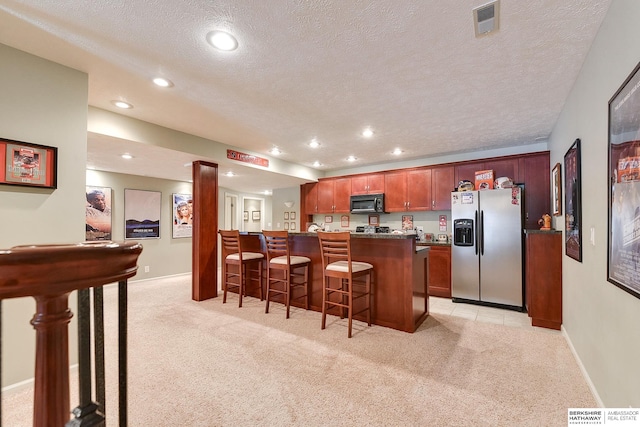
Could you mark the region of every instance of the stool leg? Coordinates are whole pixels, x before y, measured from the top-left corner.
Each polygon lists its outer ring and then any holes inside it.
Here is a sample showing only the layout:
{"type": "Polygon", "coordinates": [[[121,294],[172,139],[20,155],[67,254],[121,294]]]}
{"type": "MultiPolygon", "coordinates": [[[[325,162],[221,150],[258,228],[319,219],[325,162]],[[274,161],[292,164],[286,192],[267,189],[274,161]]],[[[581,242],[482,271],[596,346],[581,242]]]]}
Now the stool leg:
{"type": "Polygon", "coordinates": [[[263,262],[261,259],[258,263],[259,281],[258,279],[259,284],[260,296],[260,300],[262,301],[264,300],[263,287],[263,262]]]}
{"type": "Polygon", "coordinates": [[[266,296],[265,313],[269,313],[270,290],[271,286],[271,270],[269,265],[267,262],[267,269],[266,267],[267,272],[266,277],[266,296]]]}
{"type": "Polygon", "coordinates": [[[304,271],[305,301],[305,310],[309,310],[309,298],[310,300],[309,291],[309,265],[307,262],[304,267],[304,271]]]}
{"type": "Polygon", "coordinates": [[[371,284],[372,279],[371,276],[373,275],[373,271],[372,271],[366,275],[366,279],[367,305],[367,318],[368,326],[371,326],[371,303],[372,299],[371,284]]]}
{"type": "Polygon", "coordinates": [[[348,338],[352,338],[352,325],[353,303],[353,280],[351,276],[348,280],[348,296],[347,294],[348,302],[348,338]]]}
{"type": "Polygon", "coordinates": [[[290,302],[291,282],[292,278],[291,275],[292,273],[291,268],[293,267],[288,267],[284,272],[284,277],[285,295],[284,293],[286,308],[286,319],[289,319],[290,313],[290,302]]]}
{"type": "Polygon", "coordinates": [[[242,306],[242,299],[246,288],[245,283],[246,264],[242,263],[240,264],[239,265],[239,287],[238,291],[239,297],[239,308],[243,307],[242,306]]]}
{"type": "Polygon", "coordinates": [[[222,277],[223,295],[223,304],[226,303],[227,295],[227,265],[226,261],[223,265],[222,277]]]}
{"type": "Polygon", "coordinates": [[[322,313],[322,318],[321,329],[324,330],[326,326],[326,303],[328,291],[327,290],[327,281],[330,279],[323,274],[323,292],[322,313]]]}

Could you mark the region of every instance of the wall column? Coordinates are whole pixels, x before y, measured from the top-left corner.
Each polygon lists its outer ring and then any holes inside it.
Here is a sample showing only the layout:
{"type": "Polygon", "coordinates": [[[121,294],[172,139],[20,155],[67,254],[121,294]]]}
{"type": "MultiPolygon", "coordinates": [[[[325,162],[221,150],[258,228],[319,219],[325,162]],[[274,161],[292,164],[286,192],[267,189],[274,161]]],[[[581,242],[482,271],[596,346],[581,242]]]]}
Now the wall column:
{"type": "Polygon", "coordinates": [[[194,200],[193,207],[192,268],[192,300],[199,301],[217,297],[218,225],[218,164],[201,161],[194,161],[193,166],[193,196],[194,200]]]}

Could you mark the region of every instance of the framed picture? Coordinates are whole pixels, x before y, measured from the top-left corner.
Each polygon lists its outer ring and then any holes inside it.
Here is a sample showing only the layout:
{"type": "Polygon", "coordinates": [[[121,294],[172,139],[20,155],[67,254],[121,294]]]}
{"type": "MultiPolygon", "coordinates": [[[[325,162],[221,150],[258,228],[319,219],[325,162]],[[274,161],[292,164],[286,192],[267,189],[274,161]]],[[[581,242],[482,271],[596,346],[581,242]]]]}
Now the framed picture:
{"type": "Polygon", "coordinates": [[[161,192],[129,189],[125,189],[124,193],[125,235],[125,239],[145,239],[160,238],[161,195],[161,192]]]}
{"type": "Polygon", "coordinates": [[[349,226],[349,216],[347,215],[342,215],[341,218],[341,227],[344,228],[348,228],[349,226]]]}
{"type": "Polygon", "coordinates": [[[558,216],[562,215],[562,210],[561,206],[562,202],[562,193],[561,189],[562,185],[561,172],[561,167],[560,163],[556,163],[552,171],[552,189],[553,211],[553,215],[558,216]]]}
{"type": "Polygon", "coordinates": [[[332,215],[329,215],[325,216],[325,221],[324,221],[326,224],[333,223],[333,217],[332,215]]]}
{"type": "Polygon", "coordinates": [[[289,220],[289,212],[284,212],[284,220],[289,220]]]}
{"type": "Polygon", "coordinates": [[[248,211],[244,211],[243,214],[243,219],[244,221],[248,221],[249,219],[249,213],[248,211]]]}
{"type": "Polygon", "coordinates": [[[609,195],[608,212],[608,251],[607,280],[635,297],[640,298],[640,237],[638,233],[640,226],[640,114],[640,94],[637,90],[640,85],[640,65],[639,63],[609,102],[608,169],[608,191],[609,195]]]}
{"type": "Polygon", "coordinates": [[[293,210],[290,214],[290,218],[291,220],[295,220],[296,218],[296,212],[294,211],[293,210]]]}
{"type": "Polygon", "coordinates": [[[580,262],[582,261],[582,235],[581,230],[582,226],[581,207],[581,186],[580,139],[576,139],[564,156],[565,182],[565,251],[566,255],[580,262]]]}
{"type": "Polygon", "coordinates": [[[289,222],[284,222],[284,230],[289,230],[289,222]]]}
{"type": "Polygon", "coordinates": [[[252,211],[252,219],[253,221],[257,221],[261,219],[260,211],[252,211]]]}
{"type": "Polygon", "coordinates": [[[0,138],[0,161],[3,166],[0,171],[0,184],[33,187],[48,188],[53,189],[57,188],[57,148],[7,139],[0,138]]]}
{"type": "Polygon", "coordinates": [[[86,232],[85,239],[87,241],[112,240],[112,189],[105,187],[86,186],[85,225],[86,232]]]}
{"type": "Polygon", "coordinates": [[[192,237],[193,219],[193,198],[191,194],[182,194],[174,193],[172,196],[172,238],[187,238],[192,237]]]}
{"type": "Polygon", "coordinates": [[[295,222],[291,222],[290,225],[290,230],[296,230],[296,224],[295,222]]]}
{"type": "Polygon", "coordinates": [[[402,215],[402,230],[413,230],[413,215],[402,215]]]}
{"type": "Polygon", "coordinates": [[[370,214],[368,217],[368,225],[376,226],[379,225],[379,215],[377,214],[370,214]]]}

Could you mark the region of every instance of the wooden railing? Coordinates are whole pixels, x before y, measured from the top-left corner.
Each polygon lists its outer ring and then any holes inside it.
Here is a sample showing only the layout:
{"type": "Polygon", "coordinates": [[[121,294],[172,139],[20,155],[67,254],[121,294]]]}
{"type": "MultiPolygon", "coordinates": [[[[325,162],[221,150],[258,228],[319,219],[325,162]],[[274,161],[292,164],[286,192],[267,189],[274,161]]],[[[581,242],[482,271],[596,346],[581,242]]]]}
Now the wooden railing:
{"type": "MultiPolygon", "coordinates": [[[[110,242],[87,242],[68,245],[17,246],[7,250],[0,250],[0,300],[12,298],[31,296],[36,300],[36,312],[31,322],[36,332],[36,357],[34,393],[33,426],[95,426],[104,425],[104,368],[102,328],[102,285],[119,281],[119,381],[120,385],[119,408],[120,426],[126,426],[126,297],[127,279],[135,275],[137,270],[137,260],[143,247],[137,242],[120,243],[110,242]],[[74,419],[70,420],[68,333],[68,324],[73,315],[68,307],[68,298],[71,292],[78,290],[79,371],[80,403],[73,411],[74,419]],[[91,399],[91,333],[89,307],[89,288],[94,288],[94,302],[96,325],[95,339],[102,342],[96,350],[97,391],[96,404],[91,399]]],[[[6,351],[0,343],[0,367],[2,351],[6,351]]],[[[0,424],[2,419],[2,412],[0,407],[0,424]]]]}

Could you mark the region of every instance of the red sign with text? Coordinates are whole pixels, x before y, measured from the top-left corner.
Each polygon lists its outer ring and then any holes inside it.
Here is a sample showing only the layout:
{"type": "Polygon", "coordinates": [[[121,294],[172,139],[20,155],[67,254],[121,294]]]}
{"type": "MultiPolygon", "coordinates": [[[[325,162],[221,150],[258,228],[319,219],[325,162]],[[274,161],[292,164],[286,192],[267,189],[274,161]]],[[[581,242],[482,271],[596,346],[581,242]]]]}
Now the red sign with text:
{"type": "Polygon", "coordinates": [[[228,149],[227,152],[227,158],[233,160],[239,161],[256,165],[265,167],[269,167],[269,160],[264,158],[228,149]]]}

